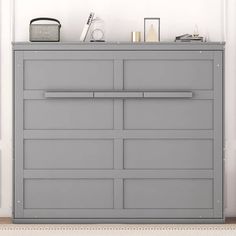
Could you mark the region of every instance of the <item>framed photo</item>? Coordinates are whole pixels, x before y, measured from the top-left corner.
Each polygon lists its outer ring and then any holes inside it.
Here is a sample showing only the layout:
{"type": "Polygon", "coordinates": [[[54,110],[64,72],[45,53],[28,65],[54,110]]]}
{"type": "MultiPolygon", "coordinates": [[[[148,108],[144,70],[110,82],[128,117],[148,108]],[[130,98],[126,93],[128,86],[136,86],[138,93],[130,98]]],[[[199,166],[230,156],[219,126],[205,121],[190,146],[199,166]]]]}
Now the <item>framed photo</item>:
{"type": "Polygon", "coordinates": [[[147,42],[160,42],[160,18],[144,18],[144,41],[147,42]]]}

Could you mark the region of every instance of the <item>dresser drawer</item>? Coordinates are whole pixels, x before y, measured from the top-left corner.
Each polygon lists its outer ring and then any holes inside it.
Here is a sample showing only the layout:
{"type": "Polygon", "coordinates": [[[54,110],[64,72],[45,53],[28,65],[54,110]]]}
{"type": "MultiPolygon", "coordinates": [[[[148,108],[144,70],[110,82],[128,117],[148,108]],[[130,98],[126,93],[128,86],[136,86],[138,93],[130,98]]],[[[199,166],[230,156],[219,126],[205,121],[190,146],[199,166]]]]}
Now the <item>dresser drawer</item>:
{"type": "Polygon", "coordinates": [[[213,207],[213,181],[210,179],[125,179],[124,182],[124,208],[132,209],[183,209],[208,208],[208,209],[213,207]]]}
{"type": "Polygon", "coordinates": [[[93,169],[113,169],[114,148],[113,140],[84,139],[76,140],[72,139],[66,140],[36,140],[24,140],[24,168],[27,169],[93,169]]]}
{"type": "Polygon", "coordinates": [[[213,60],[196,60],[186,59],[183,55],[185,54],[180,54],[180,58],[175,60],[169,58],[163,59],[160,55],[158,59],[144,60],[140,57],[135,60],[128,60],[124,61],[124,88],[129,90],[130,89],[151,90],[174,89],[178,89],[207,90],[213,90],[213,60]]]}
{"type": "Polygon", "coordinates": [[[44,179],[26,179],[24,182],[24,205],[26,209],[78,209],[82,208],[84,209],[109,208],[113,208],[113,201],[114,195],[113,184],[113,180],[109,179],[44,179]]]}
{"type": "Polygon", "coordinates": [[[213,169],[213,140],[182,139],[125,139],[124,142],[124,168],[127,169],[213,169]]]}
{"type": "Polygon", "coordinates": [[[78,89],[82,90],[97,89],[113,89],[113,78],[114,74],[113,69],[113,60],[97,60],[90,58],[86,60],[73,59],[73,57],[67,59],[63,59],[59,57],[54,56],[54,58],[42,60],[26,60],[24,64],[24,89],[27,90],[59,89],[78,89]]]}
{"type": "Polygon", "coordinates": [[[155,99],[135,100],[131,99],[124,102],[124,125],[125,129],[191,129],[212,129],[213,125],[213,101],[209,100],[167,99],[155,99]]]}
{"type": "Polygon", "coordinates": [[[89,99],[57,99],[52,99],[46,100],[25,100],[24,105],[24,128],[27,129],[52,129],[50,130],[57,129],[113,129],[113,100],[107,99],[108,100],[99,99],[95,100],[89,99]]]}

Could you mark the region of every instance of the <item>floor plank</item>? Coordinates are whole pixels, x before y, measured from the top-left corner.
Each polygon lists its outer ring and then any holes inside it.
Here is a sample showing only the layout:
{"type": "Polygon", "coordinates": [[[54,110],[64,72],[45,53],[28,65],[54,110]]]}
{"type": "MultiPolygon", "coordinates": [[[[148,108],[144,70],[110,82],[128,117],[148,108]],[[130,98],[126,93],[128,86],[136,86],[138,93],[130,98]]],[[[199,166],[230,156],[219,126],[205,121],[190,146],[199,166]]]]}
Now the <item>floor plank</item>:
{"type": "Polygon", "coordinates": [[[7,217],[3,218],[0,218],[0,224],[12,224],[12,219],[10,218],[5,218],[7,217]]]}
{"type": "Polygon", "coordinates": [[[230,218],[226,218],[226,219],[225,223],[228,224],[236,224],[236,217],[232,217],[230,218]]]}

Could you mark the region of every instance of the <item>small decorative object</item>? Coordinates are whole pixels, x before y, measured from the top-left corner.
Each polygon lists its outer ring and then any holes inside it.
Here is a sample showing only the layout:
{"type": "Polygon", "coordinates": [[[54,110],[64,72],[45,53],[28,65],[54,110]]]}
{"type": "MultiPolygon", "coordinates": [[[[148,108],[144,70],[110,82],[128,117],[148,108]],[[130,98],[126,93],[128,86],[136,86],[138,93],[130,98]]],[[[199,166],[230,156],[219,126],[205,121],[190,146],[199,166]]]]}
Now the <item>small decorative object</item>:
{"type": "Polygon", "coordinates": [[[97,17],[92,21],[91,30],[91,37],[90,41],[93,42],[105,42],[105,23],[101,18],[97,17]]]}
{"type": "Polygon", "coordinates": [[[84,27],[80,37],[80,41],[83,41],[83,43],[86,39],[89,29],[94,17],[95,13],[91,12],[89,15],[88,19],[84,27]]]}
{"type": "Polygon", "coordinates": [[[141,42],[141,32],[137,32],[133,31],[135,32],[131,32],[131,41],[134,42],[141,42]]]}
{"type": "Polygon", "coordinates": [[[60,30],[61,26],[60,21],[57,20],[57,19],[45,17],[39,17],[41,18],[36,18],[31,20],[30,23],[30,30],[29,28],[30,40],[32,42],[59,42],[60,40],[60,30]],[[44,23],[38,24],[40,23],[34,24],[34,23],[40,21],[49,21],[54,23],[44,23]]]}
{"type": "Polygon", "coordinates": [[[203,42],[204,40],[204,38],[199,36],[195,36],[190,34],[186,34],[178,36],[175,38],[175,42],[203,42]]]}
{"type": "Polygon", "coordinates": [[[201,37],[199,34],[198,26],[196,25],[195,25],[193,34],[192,35],[190,34],[186,34],[178,36],[175,38],[175,42],[204,42],[204,37],[201,37]]]}
{"type": "Polygon", "coordinates": [[[144,41],[147,42],[159,42],[160,40],[160,18],[144,18],[144,41]]]}
{"type": "Polygon", "coordinates": [[[198,27],[199,26],[195,25],[194,30],[193,37],[199,37],[199,32],[198,27]]]}

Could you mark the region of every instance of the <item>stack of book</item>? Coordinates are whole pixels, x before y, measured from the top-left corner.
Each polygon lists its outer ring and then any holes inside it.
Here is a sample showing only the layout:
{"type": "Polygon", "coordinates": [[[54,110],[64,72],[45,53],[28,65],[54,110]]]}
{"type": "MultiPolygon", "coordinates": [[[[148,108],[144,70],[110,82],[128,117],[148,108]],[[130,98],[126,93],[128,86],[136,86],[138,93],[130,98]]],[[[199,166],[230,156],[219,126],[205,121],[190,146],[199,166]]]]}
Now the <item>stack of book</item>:
{"type": "Polygon", "coordinates": [[[184,34],[186,35],[177,36],[175,40],[175,42],[203,42],[204,40],[204,38],[199,36],[195,36],[188,34],[184,34]]]}

